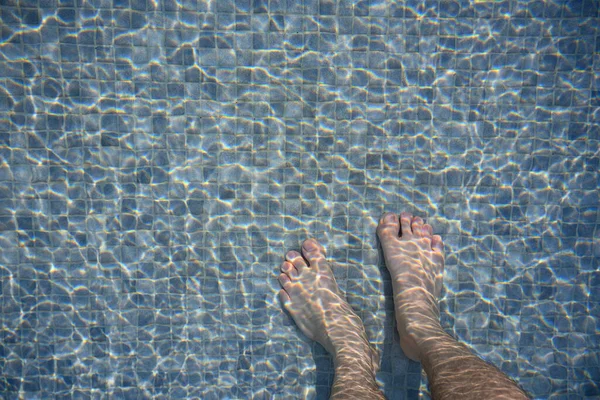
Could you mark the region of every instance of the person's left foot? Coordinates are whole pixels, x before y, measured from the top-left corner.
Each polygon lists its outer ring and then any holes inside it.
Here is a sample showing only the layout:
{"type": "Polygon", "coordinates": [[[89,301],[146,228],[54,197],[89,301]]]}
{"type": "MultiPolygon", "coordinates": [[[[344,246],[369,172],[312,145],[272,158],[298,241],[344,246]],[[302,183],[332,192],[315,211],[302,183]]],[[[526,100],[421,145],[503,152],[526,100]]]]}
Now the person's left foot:
{"type": "Polygon", "coordinates": [[[309,239],[302,244],[302,254],[296,251],[289,251],[286,255],[286,261],[282,262],[279,281],[283,289],[279,292],[279,296],[285,308],[290,314],[303,333],[309,338],[318,342],[335,357],[344,349],[352,349],[355,356],[370,358],[373,365],[373,372],[378,369],[379,358],[376,350],[369,344],[362,321],[352,309],[339,289],[331,269],[325,258],[324,248],[315,240],[309,239]]]}

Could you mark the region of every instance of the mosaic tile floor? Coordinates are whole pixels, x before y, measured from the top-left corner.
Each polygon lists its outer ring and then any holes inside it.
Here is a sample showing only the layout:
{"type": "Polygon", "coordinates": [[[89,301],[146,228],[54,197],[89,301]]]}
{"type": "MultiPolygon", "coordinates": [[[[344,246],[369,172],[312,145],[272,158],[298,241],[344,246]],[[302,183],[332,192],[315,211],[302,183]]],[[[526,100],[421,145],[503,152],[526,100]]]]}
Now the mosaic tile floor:
{"type": "Polygon", "coordinates": [[[331,361],[323,349],[304,338],[277,301],[277,270],[284,253],[311,235],[326,245],[338,281],[365,322],[370,338],[382,353],[379,381],[389,399],[413,399],[426,390],[419,365],[402,356],[394,330],[390,280],[381,259],[375,234],[376,221],[383,211],[410,211],[426,218],[445,239],[447,255],[442,321],[446,329],[515,379],[536,398],[595,398],[600,395],[599,343],[600,289],[599,256],[600,24],[598,0],[560,1],[202,0],[160,1],[132,0],[3,0],[0,4],[0,397],[7,399],[327,398],[333,377],[331,361]]]}

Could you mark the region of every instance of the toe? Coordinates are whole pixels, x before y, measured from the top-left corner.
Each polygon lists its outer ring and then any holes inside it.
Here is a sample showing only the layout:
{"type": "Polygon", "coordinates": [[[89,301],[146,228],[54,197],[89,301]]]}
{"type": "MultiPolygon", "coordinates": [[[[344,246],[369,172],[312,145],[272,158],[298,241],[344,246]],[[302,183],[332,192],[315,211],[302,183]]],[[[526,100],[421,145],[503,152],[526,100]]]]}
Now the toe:
{"type": "Polygon", "coordinates": [[[278,280],[283,289],[285,290],[290,287],[290,286],[292,283],[288,275],[284,273],[283,273],[279,275],[278,280]]]}
{"type": "Polygon", "coordinates": [[[398,216],[394,213],[389,212],[383,215],[380,220],[377,229],[377,233],[381,240],[382,239],[393,237],[399,237],[400,227],[398,216]]]}
{"type": "Polygon", "coordinates": [[[291,263],[292,263],[294,267],[298,270],[298,273],[301,273],[302,269],[307,267],[307,265],[305,261],[300,253],[296,251],[289,251],[286,255],[286,260],[291,263]]]}
{"type": "Polygon", "coordinates": [[[427,238],[432,239],[433,231],[432,227],[428,224],[424,224],[422,228],[422,235],[427,238]]]}
{"type": "Polygon", "coordinates": [[[289,306],[291,302],[291,298],[290,297],[286,291],[282,289],[282,290],[279,291],[279,296],[280,300],[283,304],[283,306],[287,309],[289,309],[289,306]]]}
{"type": "Polygon", "coordinates": [[[411,214],[406,212],[402,212],[400,216],[401,234],[402,237],[406,239],[412,237],[412,231],[411,224],[412,216],[411,214]]]}
{"type": "Polygon", "coordinates": [[[308,239],[303,242],[302,248],[302,253],[304,257],[308,260],[310,267],[315,268],[322,266],[326,263],[325,257],[325,253],[324,249],[316,240],[312,239],[308,239]]]}
{"type": "Polygon", "coordinates": [[[433,235],[432,238],[432,249],[436,251],[443,252],[443,244],[442,239],[440,235],[433,235]]]}
{"type": "Polygon", "coordinates": [[[296,268],[295,268],[293,264],[287,261],[284,261],[281,266],[280,270],[290,278],[295,278],[298,276],[298,272],[296,268]]]}
{"type": "Polygon", "coordinates": [[[315,239],[309,238],[304,241],[302,245],[303,253],[305,252],[303,251],[312,252],[319,252],[323,254],[325,253],[325,250],[323,246],[315,239]]]}
{"type": "Polygon", "coordinates": [[[412,231],[415,236],[421,237],[423,232],[422,233],[423,222],[422,218],[418,217],[413,217],[411,224],[412,231]]]}

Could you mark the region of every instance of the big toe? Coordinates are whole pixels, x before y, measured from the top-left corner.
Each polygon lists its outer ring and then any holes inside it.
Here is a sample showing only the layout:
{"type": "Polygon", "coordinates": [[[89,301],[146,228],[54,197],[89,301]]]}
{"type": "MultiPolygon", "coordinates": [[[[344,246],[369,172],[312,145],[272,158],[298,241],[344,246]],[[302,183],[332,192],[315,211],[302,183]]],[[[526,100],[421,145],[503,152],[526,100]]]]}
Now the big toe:
{"type": "Polygon", "coordinates": [[[307,267],[306,263],[302,256],[299,252],[292,250],[293,251],[288,251],[286,254],[286,260],[294,266],[298,272],[298,273],[302,273],[303,269],[307,267]]]}
{"type": "Polygon", "coordinates": [[[314,239],[308,239],[303,242],[302,247],[302,252],[303,256],[307,259],[311,268],[318,268],[323,266],[326,262],[325,255],[325,251],[322,245],[314,239]]]}
{"type": "Polygon", "coordinates": [[[377,229],[377,233],[381,241],[391,238],[398,238],[400,231],[400,225],[398,217],[395,213],[388,212],[383,215],[380,220],[377,229]]]}

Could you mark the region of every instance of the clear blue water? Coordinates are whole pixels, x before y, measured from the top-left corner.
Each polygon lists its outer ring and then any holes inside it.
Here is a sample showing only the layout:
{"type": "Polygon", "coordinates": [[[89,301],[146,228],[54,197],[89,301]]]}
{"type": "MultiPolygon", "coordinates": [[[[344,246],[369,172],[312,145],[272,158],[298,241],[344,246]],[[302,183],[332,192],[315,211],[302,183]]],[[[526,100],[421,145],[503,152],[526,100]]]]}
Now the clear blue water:
{"type": "Polygon", "coordinates": [[[286,250],[297,248],[310,235],[324,243],[349,301],[363,318],[371,341],[383,352],[379,381],[390,399],[415,399],[425,388],[419,365],[402,356],[394,330],[390,282],[378,250],[374,227],[381,212],[407,210],[425,217],[444,238],[448,252],[442,320],[445,328],[513,377],[537,398],[596,398],[600,396],[599,341],[600,291],[599,254],[600,26],[598,1],[468,1],[232,0],[204,1],[2,0],[0,12],[0,396],[5,399],[327,398],[333,375],[331,361],[322,348],[305,339],[277,302],[277,269],[286,250]]]}

